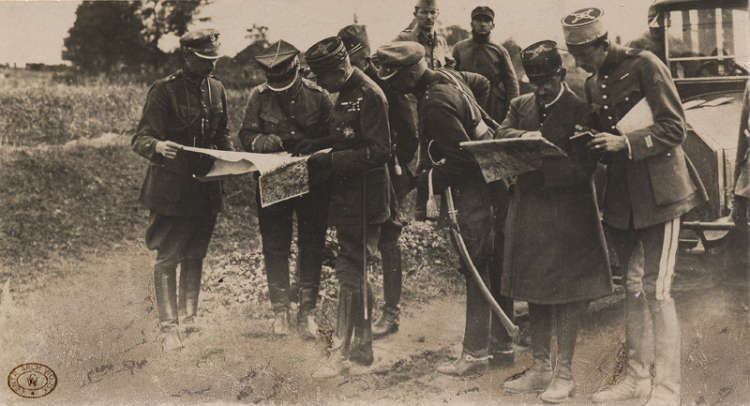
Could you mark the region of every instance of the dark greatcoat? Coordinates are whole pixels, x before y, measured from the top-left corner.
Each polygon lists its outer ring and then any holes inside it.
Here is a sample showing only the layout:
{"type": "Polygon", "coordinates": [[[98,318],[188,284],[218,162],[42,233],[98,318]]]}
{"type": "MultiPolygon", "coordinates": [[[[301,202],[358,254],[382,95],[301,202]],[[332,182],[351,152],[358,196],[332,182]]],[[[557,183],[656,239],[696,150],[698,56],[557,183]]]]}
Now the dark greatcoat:
{"type": "Polygon", "coordinates": [[[513,99],[508,114],[496,138],[516,138],[528,131],[541,131],[543,136],[566,152],[570,157],[543,158],[543,169],[520,175],[514,187],[506,222],[504,271],[502,276],[501,293],[514,299],[539,304],[558,304],[598,298],[612,293],[611,272],[593,184],[593,174],[596,167],[596,159],[585,152],[583,143],[569,140],[576,124],[585,124],[592,114],[589,105],[566,88],[560,98],[542,114],[535,95],[529,94],[513,99]]]}

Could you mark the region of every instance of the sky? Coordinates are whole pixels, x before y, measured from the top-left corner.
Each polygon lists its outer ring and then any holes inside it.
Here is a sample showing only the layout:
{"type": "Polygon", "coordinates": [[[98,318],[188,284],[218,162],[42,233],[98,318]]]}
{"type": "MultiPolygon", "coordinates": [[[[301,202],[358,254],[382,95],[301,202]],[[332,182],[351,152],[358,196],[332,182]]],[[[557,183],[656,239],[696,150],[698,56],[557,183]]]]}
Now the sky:
{"type": "MultiPolygon", "coordinates": [[[[320,39],[335,35],[340,28],[353,23],[355,13],[359,23],[366,25],[372,49],[391,40],[412,21],[415,0],[216,0],[201,11],[200,17],[210,17],[211,21],[197,26],[217,28],[221,33],[220,39],[225,54],[233,56],[249,44],[246,30],[255,24],[269,26],[268,38],[273,42],[281,38],[291,43],[303,52],[320,39]]],[[[469,31],[470,11],[478,5],[490,6],[496,12],[494,37],[499,43],[512,36],[522,48],[542,39],[553,39],[559,43],[563,42],[560,20],[566,14],[584,7],[597,6],[605,11],[604,19],[612,37],[620,35],[625,42],[647,30],[646,19],[647,9],[653,0],[437,0],[440,11],[438,22],[444,26],[459,25],[469,31]]],[[[0,23],[3,39],[0,43],[0,63],[22,64],[39,62],[50,64],[62,63],[61,55],[64,39],[75,20],[75,11],[80,1],[0,1],[0,23]]],[[[177,37],[166,37],[159,45],[165,50],[178,46],[177,37]]]]}

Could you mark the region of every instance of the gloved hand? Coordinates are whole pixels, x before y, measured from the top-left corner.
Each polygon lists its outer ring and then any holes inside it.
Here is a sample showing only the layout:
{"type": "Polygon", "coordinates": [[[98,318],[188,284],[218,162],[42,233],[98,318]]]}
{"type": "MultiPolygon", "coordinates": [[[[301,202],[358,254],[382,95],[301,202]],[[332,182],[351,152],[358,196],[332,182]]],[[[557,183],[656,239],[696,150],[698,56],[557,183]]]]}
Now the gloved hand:
{"type": "Polygon", "coordinates": [[[310,185],[320,185],[326,182],[332,175],[332,157],[330,153],[318,153],[309,157],[307,161],[310,185]]]}
{"type": "Polygon", "coordinates": [[[267,135],[259,135],[253,143],[253,152],[258,153],[266,153],[282,151],[283,149],[283,145],[282,141],[278,136],[273,134],[267,135]]]}
{"type": "Polygon", "coordinates": [[[320,139],[306,139],[299,142],[294,150],[292,155],[295,156],[308,155],[319,150],[323,149],[324,145],[324,141],[320,139]]]}

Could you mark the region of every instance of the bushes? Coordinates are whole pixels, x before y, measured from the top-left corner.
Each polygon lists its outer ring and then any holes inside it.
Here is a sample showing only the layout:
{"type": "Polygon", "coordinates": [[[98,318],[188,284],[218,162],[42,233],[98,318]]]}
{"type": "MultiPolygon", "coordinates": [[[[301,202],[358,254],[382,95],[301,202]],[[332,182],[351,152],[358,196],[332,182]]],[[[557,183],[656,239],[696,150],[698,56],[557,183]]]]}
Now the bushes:
{"type": "MultiPolygon", "coordinates": [[[[135,131],[146,97],[148,86],[135,84],[112,84],[105,80],[99,80],[86,86],[72,86],[53,82],[50,76],[24,78],[25,72],[20,72],[21,76],[0,81],[0,145],[26,146],[63,144],[72,140],[97,138],[106,133],[131,134],[135,131]]],[[[235,134],[239,129],[244,113],[244,107],[249,95],[249,90],[228,90],[228,106],[230,118],[230,133],[235,134]]]]}

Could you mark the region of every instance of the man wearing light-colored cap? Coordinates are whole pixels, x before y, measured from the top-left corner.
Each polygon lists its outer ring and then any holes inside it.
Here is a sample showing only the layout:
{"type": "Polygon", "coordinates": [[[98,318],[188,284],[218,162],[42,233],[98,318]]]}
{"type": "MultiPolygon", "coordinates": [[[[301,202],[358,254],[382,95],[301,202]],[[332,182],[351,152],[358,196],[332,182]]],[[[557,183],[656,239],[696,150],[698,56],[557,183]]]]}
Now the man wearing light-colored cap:
{"type": "Polygon", "coordinates": [[[597,165],[596,157],[585,149],[586,140],[574,140],[574,124],[590,126],[594,119],[591,107],[568,88],[564,81],[566,71],[555,42],[547,40],[535,43],[520,52],[527,82],[534,92],[512,100],[508,115],[495,138],[542,137],[561,148],[568,156],[562,157],[542,156],[542,169],[518,175],[508,213],[505,260],[501,288],[502,293],[515,299],[528,302],[533,365],[524,375],[503,384],[503,392],[511,394],[542,392],[540,398],[546,403],[561,403],[570,399],[575,391],[572,363],[579,323],[590,301],[612,294],[612,283],[607,251],[592,178],[597,165]],[[552,352],[553,324],[557,352],[553,363],[552,352]]]}
{"type": "Polygon", "coordinates": [[[439,11],[436,0],[418,0],[414,7],[414,15],[416,22],[415,26],[410,29],[406,29],[397,35],[393,41],[411,41],[420,43],[425,48],[425,58],[429,68],[434,69],[442,67],[452,67],[454,64],[447,41],[444,37],[435,31],[435,24],[439,15],[439,11]]]}
{"type": "MultiPolygon", "coordinates": [[[[665,38],[667,38],[667,34],[665,14],[659,11],[655,5],[651,5],[648,10],[647,19],[649,30],[637,38],[626,44],[626,47],[650,51],[656,55],[663,63],[667,63],[666,57],[665,38]]],[[[669,35],[669,46],[670,58],[679,57],[690,56],[691,53],[689,48],[681,38],[669,35]]],[[[678,63],[673,61],[669,67],[673,77],[685,77],[695,71],[695,63],[686,63],[689,67],[688,72],[685,72],[685,62],[678,63]]]]}
{"type": "MultiPolygon", "coordinates": [[[[494,236],[494,228],[491,192],[472,154],[460,147],[460,142],[490,138],[491,134],[482,118],[480,104],[486,103],[490,85],[487,79],[476,73],[429,69],[425,60],[423,48],[414,42],[394,42],[380,47],[376,53],[381,64],[379,76],[387,81],[390,87],[400,93],[415,95],[418,99],[419,133],[425,139],[428,150],[426,154],[433,162],[432,169],[420,175],[418,188],[429,191],[431,182],[434,194],[442,194],[450,187],[453,193],[458,222],[467,250],[485,285],[490,286],[490,278],[494,236]]],[[[455,376],[463,376],[486,371],[489,366],[489,352],[491,309],[465,265],[458,270],[466,276],[467,293],[466,319],[462,352],[458,360],[438,366],[438,372],[455,376]]]]}
{"type": "Polygon", "coordinates": [[[328,224],[336,227],[339,249],[336,265],[336,274],[339,281],[338,314],[333,349],[327,362],[315,371],[313,378],[324,379],[348,374],[351,361],[368,367],[374,360],[372,345],[372,291],[367,279],[367,268],[377,247],[381,224],[390,218],[391,186],[387,167],[391,145],[388,116],[388,103],[381,89],[359,69],[352,66],[344,44],[339,37],[329,37],[318,42],[305,52],[305,58],[320,86],[332,93],[339,92],[330,120],[331,135],[320,140],[306,140],[300,143],[295,152],[299,154],[314,154],[307,160],[312,188],[327,185],[331,188],[331,199],[328,211],[328,224]],[[325,148],[331,148],[330,152],[314,153],[325,148]]]}
{"type": "Polygon", "coordinates": [[[157,252],[154,268],[154,286],[165,351],[183,348],[182,337],[196,330],[195,325],[203,264],[218,214],[223,207],[220,181],[198,182],[193,175],[205,175],[213,163],[204,156],[184,151],[183,146],[233,150],[229,137],[226,93],[221,82],[210,76],[220,55],[219,32],[211,29],[201,29],[189,32],[181,37],[180,42],[185,63],[182,70],[156,82],[149,91],[140,122],[131,143],[134,151],[150,161],[139,199],[150,211],[150,222],[146,235],[146,246],[157,252]],[[177,290],[176,269],[180,265],[179,296],[177,290]]]}
{"type": "Polygon", "coordinates": [[[625,378],[615,385],[594,395],[593,401],[610,403],[633,398],[650,398],[647,406],[680,405],[680,329],[671,287],[677,250],[681,216],[706,202],[707,196],[698,176],[681,148],[686,135],[686,123],[680,99],[666,66],[651,52],[624,48],[608,40],[602,21],[603,10],[591,7],[566,15],[562,21],[566,43],[578,66],[591,73],[585,84],[585,96],[599,116],[598,130],[586,147],[607,164],[607,184],[602,203],[603,218],[621,263],[629,265],[625,276],[627,313],[626,325],[629,361],[625,378]],[[618,123],[640,102],[647,103],[654,123],[641,129],[618,130],[618,123]],[[654,366],[653,387],[651,376],[652,353],[654,366]],[[647,338],[653,333],[653,342],[647,338]]]}
{"type": "MultiPolygon", "coordinates": [[[[317,329],[314,317],[319,287],[327,223],[325,213],[328,207],[329,198],[327,188],[311,188],[308,194],[261,208],[259,188],[256,187],[258,218],[270,299],[275,316],[273,327],[274,335],[289,335],[290,283],[289,267],[290,245],[292,240],[293,218],[296,213],[298,232],[299,291],[290,296],[299,298],[297,331],[303,339],[314,340],[317,329]]],[[[293,152],[300,142],[307,139],[319,139],[328,135],[328,120],[333,104],[328,93],[317,85],[300,76],[299,49],[281,39],[256,55],[254,60],[266,73],[267,82],[253,88],[250,94],[239,136],[245,151],[257,153],[293,152]]]]}
{"type": "Polygon", "coordinates": [[[380,238],[378,245],[382,261],[384,305],[377,320],[373,323],[372,332],[374,338],[379,339],[398,331],[403,274],[401,251],[399,240],[404,225],[407,221],[406,217],[407,209],[403,205],[409,192],[415,187],[414,176],[407,165],[411,162],[418,147],[416,127],[410,101],[405,95],[399,94],[390,89],[387,84],[377,76],[377,69],[371,61],[369,42],[365,26],[355,24],[342,28],[338,34],[347,49],[352,65],[360,69],[382,89],[388,101],[388,113],[392,146],[392,155],[388,165],[393,186],[394,194],[391,205],[391,217],[382,224],[380,238]]]}

